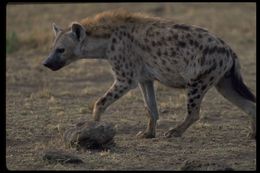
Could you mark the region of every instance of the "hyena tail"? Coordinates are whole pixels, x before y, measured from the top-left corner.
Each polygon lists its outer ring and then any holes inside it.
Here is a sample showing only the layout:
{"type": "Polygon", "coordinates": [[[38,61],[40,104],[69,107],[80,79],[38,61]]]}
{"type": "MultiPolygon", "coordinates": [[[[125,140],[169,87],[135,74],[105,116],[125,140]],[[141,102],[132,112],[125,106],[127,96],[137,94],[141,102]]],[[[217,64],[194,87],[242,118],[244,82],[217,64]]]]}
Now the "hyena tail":
{"type": "Polygon", "coordinates": [[[234,52],[232,57],[233,61],[233,65],[229,72],[227,73],[231,81],[231,84],[234,90],[241,96],[246,99],[251,101],[255,103],[256,102],[256,98],[252,92],[250,90],[245,84],[243,81],[240,71],[240,66],[238,60],[238,59],[235,53],[234,52]]]}

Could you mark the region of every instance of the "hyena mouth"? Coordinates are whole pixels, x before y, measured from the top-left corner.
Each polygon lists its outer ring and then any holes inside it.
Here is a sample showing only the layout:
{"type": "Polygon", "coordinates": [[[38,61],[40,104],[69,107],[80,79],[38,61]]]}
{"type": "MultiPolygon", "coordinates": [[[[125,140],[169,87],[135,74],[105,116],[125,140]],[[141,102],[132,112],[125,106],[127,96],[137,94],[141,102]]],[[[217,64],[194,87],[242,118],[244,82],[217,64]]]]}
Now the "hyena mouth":
{"type": "Polygon", "coordinates": [[[65,64],[66,63],[54,63],[44,62],[43,65],[50,69],[54,71],[56,71],[62,68],[65,64]]]}

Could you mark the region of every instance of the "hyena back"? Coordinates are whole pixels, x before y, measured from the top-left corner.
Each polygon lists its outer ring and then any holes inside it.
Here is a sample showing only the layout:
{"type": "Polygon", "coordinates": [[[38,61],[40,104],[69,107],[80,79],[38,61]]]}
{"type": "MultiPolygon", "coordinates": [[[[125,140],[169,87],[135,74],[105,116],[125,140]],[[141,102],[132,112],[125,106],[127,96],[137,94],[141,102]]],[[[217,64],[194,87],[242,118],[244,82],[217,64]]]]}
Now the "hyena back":
{"type": "Polygon", "coordinates": [[[156,123],[159,117],[153,83],[156,80],[165,85],[176,88],[186,88],[188,97],[187,104],[187,115],[185,119],[181,124],[165,133],[166,137],[176,136],[181,136],[189,126],[199,119],[200,104],[205,94],[212,86],[216,87],[220,94],[251,116],[252,123],[251,126],[252,130],[251,135],[255,137],[255,124],[256,112],[255,97],[246,86],[243,81],[240,72],[240,66],[237,56],[227,44],[222,40],[201,27],[191,25],[177,24],[170,20],[146,16],[139,14],[133,14],[122,11],[102,13],[93,18],[86,18],[79,23],[75,22],[68,28],[64,30],[58,27],[54,23],[53,27],[56,37],[52,52],[43,64],[53,70],[57,70],[70,63],[78,59],[86,58],[105,59],[111,64],[115,79],[113,84],[104,95],[97,100],[94,106],[93,116],[96,121],[99,121],[101,115],[107,107],[117,100],[129,91],[139,85],[142,92],[145,105],[148,111],[149,117],[148,125],[146,130],[138,134],[139,137],[147,138],[151,138],[155,137],[156,127],[156,123]]]}

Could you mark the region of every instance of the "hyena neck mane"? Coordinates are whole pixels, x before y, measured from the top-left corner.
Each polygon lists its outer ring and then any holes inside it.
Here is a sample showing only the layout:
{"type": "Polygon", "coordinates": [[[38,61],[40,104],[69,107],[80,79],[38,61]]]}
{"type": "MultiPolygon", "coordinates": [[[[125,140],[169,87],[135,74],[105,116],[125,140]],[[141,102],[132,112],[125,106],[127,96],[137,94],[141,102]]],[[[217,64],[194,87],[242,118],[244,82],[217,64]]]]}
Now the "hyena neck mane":
{"type": "Polygon", "coordinates": [[[85,27],[87,35],[94,37],[109,38],[113,32],[115,28],[128,25],[141,23],[142,24],[143,24],[155,21],[159,19],[160,18],[154,17],[153,17],[139,13],[131,13],[127,11],[123,10],[119,9],[121,10],[102,12],[104,13],[100,13],[93,17],[89,17],[84,19],[79,22],[85,27]]]}

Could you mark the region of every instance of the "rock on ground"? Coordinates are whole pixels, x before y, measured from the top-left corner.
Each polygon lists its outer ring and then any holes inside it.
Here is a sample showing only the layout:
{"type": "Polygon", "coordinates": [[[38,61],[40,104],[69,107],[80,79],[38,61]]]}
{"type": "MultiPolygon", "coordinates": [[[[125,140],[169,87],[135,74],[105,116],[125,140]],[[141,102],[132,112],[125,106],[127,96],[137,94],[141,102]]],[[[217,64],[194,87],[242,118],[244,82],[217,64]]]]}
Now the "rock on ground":
{"type": "Polygon", "coordinates": [[[79,164],[84,162],[78,157],[74,155],[67,153],[63,152],[65,151],[55,150],[51,150],[49,151],[44,151],[43,154],[43,160],[45,160],[49,162],[50,163],[59,163],[64,164],[68,163],[79,164]]]}
{"type": "Polygon", "coordinates": [[[104,122],[88,121],[84,122],[79,122],[76,126],[69,129],[65,131],[64,135],[64,139],[65,145],[79,149],[81,148],[84,149],[98,149],[105,148],[115,141],[113,141],[113,139],[115,135],[115,130],[111,125],[104,122]]]}
{"type": "Polygon", "coordinates": [[[186,160],[183,164],[180,169],[182,171],[234,171],[233,168],[230,167],[224,163],[216,162],[211,162],[195,160],[186,160]]]}

